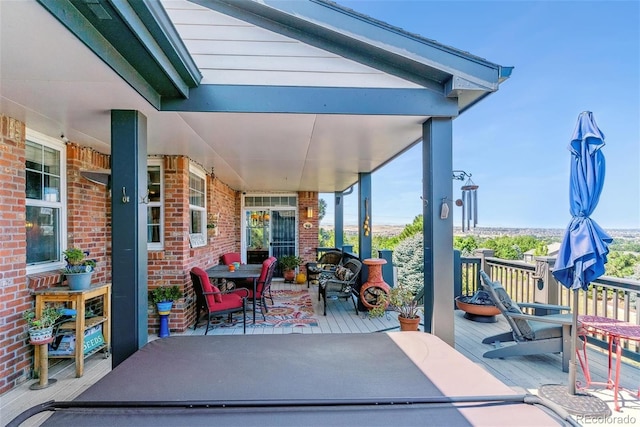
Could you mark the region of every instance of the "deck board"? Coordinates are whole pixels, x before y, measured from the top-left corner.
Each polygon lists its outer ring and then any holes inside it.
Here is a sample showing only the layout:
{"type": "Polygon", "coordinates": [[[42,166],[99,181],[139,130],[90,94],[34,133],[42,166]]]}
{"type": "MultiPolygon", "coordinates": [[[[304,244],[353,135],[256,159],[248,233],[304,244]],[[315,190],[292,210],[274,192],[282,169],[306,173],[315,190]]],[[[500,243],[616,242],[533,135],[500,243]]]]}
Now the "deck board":
{"type": "MultiPolygon", "coordinates": [[[[504,359],[487,359],[482,357],[483,353],[491,349],[491,345],[480,343],[487,336],[509,330],[506,321],[499,315],[497,323],[480,323],[465,319],[462,312],[456,310],[454,315],[456,348],[462,354],[509,386],[520,391],[526,390],[534,394],[540,386],[546,384],[567,384],[568,374],[561,371],[561,359],[559,355],[546,355],[515,357],[504,359]]],[[[59,381],[48,389],[33,391],[28,388],[36,380],[31,380],[0,396],[0,421],[4,425],[24,410],[36,404],[52,400],[71,400],[94,383],[111,369],[111,359],[105,359],[98,353],[85,360],[85,376],[75,379],[75,369],[71,360],[57,359],[50,369],[50,376],[59,381]]],[[[310,291],[318,326],[298,328],[247,327],[247,334],[330,333],[365,333],[397,328],[398,324],[395,315],[391,313],[380,318],[369,318],[366,313],[356,314],[351,301],[333,300],[328,302],[327,316],[322,316],[322,301],[317,300],[317,286],[311,286],[310,291]]],[[[623,411],[613,415],[630,415],[640,420],[640,402],[635,394],[640,386],[640,369],[637,364],[623,363],[621,385],[630,390],[622,393],[623,411]]],[[[606,352],[589,344],[588,349],[590,369],[594,381],[606,381],[608,368],[606,352]]],[[[613,401],[612,392],[596,384],[590,391],[612,406],[613,401]]],[[[213,328],[208,334],[242,334],[242,328],[213,328]]],[[[273,289],[303,289],[300,285],[285,284],[279,281],[274,283],[273,289]]],[[[203,335],[206,328],[202,325],[194,331],[192,327],[181,334],[187,335],[203,335]]],[[[24,426],[38,426],[47,415],[41,415],[30,420],[24,426]]],[[[578,379],[583,381],[582,372],[578,366],[578,379]]]]}

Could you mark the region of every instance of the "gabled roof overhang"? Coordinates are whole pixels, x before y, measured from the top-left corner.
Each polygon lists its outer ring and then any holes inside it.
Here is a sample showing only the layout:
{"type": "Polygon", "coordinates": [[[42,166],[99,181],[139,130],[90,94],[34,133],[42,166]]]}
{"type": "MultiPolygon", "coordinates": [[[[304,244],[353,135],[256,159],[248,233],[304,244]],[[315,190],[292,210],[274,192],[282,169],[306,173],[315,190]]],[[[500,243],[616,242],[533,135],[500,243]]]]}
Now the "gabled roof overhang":
{"type": "Polygon", "coordinates": [[[37,0],[41,4],[126,81],[152,105],[156,108],[160,108],[162,98],[188,98],[190,88],[196,87],[202,78],[199,71],[159,2],[135,1],[81,0],[37,0]]]}
{"type": "Polygon", "coordinates": [[[404,31],[328,1],[312,0],[307,2],[272,0],[258,2],[249,0],[196,0],[192,2],[355,61],[417,84],[421,88],[365,88],[299,87],[263,85],[200,85],[201,75],[160,2],[92,0],[37,0],[124,79],[154,107],[163,111],[342,114],[371,115],[408,115],[454,117],[497,89],[499,84],[510,75],[511,68],[505,68],[464,52],[404,31]]]}
{"type": "MultiPolygon", "coordinates": [[[[456,100],[458,109],[453,115],[448,109],[448,103],[440,103],[446,111],[440,111],[436,108],[405,113],[454,117],[487,95],[497,90],[500,83],[510,76],[512,67],[503,67],[462,51],[407,32],[340,6],[333,2],[322,0],[301,1],[265,0],[259,2],[248,0],[191,0],[192,2],[302,42],[345,57],[419,85],[437,95],[456,100]]],[[[320,88],[312,94],[330,101],[333,97],[332,88],[320,88]],[[326,98],[322,97],[323,92],[327,92],[326,98]]],[[[370,91],[353,88],[352,94],[364,100],[371,95],[370,91]]],[[[358,108],[343,113],[362,114],[372,114],[367,110],[358,108]]],[[[178,109],[176,99],[164,104],[170,109],[178,109]]],[[[429,97],[425,94],[417,95],[423,89],[417,89],[410,98],[429,97]]],[[[299,111],[292,108],[287,112],[309,112],[304,109],[299,111]]],[[[411,89],[396,95],[412,94],[411,89]]],[[[387,104],[394,110],[396,103],[387,104]]],[[[233,89],[227,86],[225,92],[233,89]]],[[[405,114],[400,112],[389,114],[405,114]]]]}

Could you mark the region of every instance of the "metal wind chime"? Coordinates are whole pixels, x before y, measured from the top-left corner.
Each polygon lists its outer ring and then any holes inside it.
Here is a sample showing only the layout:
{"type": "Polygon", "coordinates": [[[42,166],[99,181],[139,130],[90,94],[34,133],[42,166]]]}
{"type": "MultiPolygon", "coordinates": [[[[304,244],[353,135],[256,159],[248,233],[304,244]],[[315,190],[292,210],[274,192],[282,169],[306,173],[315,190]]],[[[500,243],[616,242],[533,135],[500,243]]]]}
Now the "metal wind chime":
{"type": "Polygon", "coordinates": [[[464,181],[466,177],[466,182],[461,186],[462,194],[460,199],[456,200],[456,205],[462,208],[462,231],[469,231],[471,227],[476,228],[478,221],[478,215],[477,192],[479,186],[474,183],[471,179],[471,174],[464,171],[457,170],[453,172],[453,179],[464,181]]]}

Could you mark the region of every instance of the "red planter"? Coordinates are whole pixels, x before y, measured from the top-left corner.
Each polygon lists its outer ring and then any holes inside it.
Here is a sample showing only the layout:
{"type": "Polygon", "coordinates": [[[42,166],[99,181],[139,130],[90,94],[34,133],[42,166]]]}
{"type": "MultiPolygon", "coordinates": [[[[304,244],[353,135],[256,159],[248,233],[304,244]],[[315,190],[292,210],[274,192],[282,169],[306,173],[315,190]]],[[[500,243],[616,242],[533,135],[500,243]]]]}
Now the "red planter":
{"type": "Polygon", "coordinates": [[[412,318],[403,318],[405,317],[398,316],[398,320],[400,324],[400,330],[403,331],[417,331],[419,326],[420,321],[420,317],[412,318]]]}
{"type": "Polygon", "coordinates": [[[296,274],[295,270],[284,270],[283,273],[283,277],[285,282],[293,283],[295,278],[296,274]]]}

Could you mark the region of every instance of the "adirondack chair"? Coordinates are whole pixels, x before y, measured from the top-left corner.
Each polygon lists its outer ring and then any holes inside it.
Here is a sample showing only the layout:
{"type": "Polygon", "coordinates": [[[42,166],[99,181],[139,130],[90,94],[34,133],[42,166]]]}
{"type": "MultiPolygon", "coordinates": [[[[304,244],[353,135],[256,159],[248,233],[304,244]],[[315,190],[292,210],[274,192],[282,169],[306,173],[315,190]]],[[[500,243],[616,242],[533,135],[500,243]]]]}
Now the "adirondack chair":
{"type": "Polygon", "coordinates": [[[571,314],[560,314],[560,312],[570,310],[570,307],[533,303],[523,303],[515,304],[498,281],[493,281],[485,272],[481,271],[482,286],[486,290],[509,324],[511,331],[506,332],[485,338],[482,343],[495,345],[496,348],[485,353],[482,357],[491,358],[500,358],[543,354],[550,353],[562,353],[562,370],[568,373],[571,347],[571,327],[572,321],[571,314]],[[539,315],[531,315],[523,313],[521,307],[545,311],[557,314],[539,315]],[[502,345],[503,342],[515,342],[515,345],[502,345]]]}

